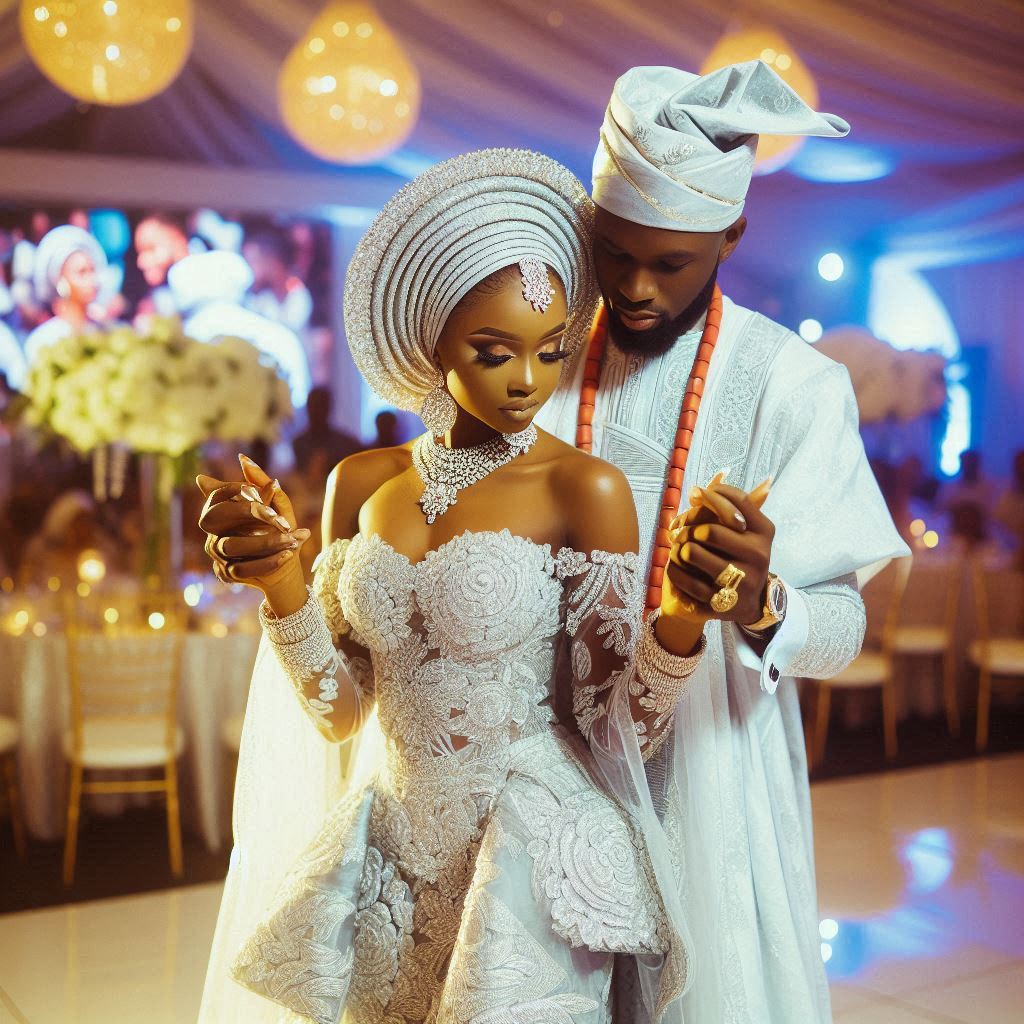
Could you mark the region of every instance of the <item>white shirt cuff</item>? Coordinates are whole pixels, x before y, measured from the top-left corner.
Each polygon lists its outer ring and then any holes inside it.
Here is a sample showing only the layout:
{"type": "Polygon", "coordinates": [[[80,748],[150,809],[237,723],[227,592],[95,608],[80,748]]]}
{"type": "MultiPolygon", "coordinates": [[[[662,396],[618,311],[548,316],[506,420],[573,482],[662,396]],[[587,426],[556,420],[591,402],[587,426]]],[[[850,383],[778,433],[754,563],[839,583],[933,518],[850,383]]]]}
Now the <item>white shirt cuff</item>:
{"type": "Polygon", "coordinates": [[[801,592],[782,581],[787,594],[787,609],[785,618],[776,631],[761,657],[751,645],[749,637],[737,626],[737,652],[740,662],[746,667],[759,673],[762,690],[768,694],[774,694],[781,678],[788,674],[789,667],[806,644],[809,633],[809,615],[805,597],[801,592]]]}

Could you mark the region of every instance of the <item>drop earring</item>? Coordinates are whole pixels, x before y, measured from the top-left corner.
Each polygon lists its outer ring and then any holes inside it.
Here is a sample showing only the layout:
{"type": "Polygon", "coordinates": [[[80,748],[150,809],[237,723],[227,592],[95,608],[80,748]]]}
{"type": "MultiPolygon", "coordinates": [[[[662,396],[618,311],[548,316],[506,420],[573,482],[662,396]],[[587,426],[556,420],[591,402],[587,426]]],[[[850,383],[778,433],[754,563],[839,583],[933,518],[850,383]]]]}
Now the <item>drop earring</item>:
{"type": "Polygon", "coordinates": [[[421,408],[420,416],[424,424],[434,437],[444,436],[454,425],[457,415],[457,405],[442,381],[426,395],[421,408]]]}
{"type": "Polygon", "coordinates": [[[71,291],[69,283],[65,277],[60,277],[56,283],[55,289],[59,297],[66,300],[70,297],[71,291]]]}

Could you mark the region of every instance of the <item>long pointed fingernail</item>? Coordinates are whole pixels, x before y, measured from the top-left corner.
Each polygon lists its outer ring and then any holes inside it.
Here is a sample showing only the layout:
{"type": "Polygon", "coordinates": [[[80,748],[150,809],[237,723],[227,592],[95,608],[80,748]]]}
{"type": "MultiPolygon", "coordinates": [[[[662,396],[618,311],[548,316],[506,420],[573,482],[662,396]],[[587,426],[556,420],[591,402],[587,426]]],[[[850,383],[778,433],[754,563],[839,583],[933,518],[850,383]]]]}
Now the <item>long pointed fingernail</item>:
{"type": "Polygon", "coordinates": [[[689,500],[691,505],[698,505],[702,502],[703,496],[703,490],[699,487],[694,486],[689,493],[689,500]]]}
{"type": "Polygon", "coordinates": [[[284,516],[278,514],[274,516],[273,521],[278,527],[288,532],[291,532],[292,526],[284,516]]]}
{"type": "Polygon", "coordinates": [[[261,495],[255,487],[249,484],[246,484],[241,487],[239,492],[242,497],[251,502],[258,502],[262,503],[263,500],[261,495]]]}
{"type": "Polygon", "coordinates": [[[746,528],[747,522],[745,516],[738,511],[734,513],[734,518],[737,523],[746,528]]]}

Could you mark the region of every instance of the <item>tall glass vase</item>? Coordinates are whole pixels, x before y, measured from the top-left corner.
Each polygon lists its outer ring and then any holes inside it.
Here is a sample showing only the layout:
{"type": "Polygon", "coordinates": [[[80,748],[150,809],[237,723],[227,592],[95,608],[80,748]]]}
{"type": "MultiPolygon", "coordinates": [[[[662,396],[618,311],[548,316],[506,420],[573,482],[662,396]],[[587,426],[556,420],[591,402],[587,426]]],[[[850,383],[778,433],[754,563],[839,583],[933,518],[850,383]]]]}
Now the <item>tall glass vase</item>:
{"type": "Polygon", "coordinates": [[[176,589],[183,567],[182,494],[183,488],[194,474],[198,461],[196,451],[189,451],[177,456],[158,453],[145,453],[140,456],[140,482],[145,534],[141,572],[147,588],[165,591],[176,589]]]}

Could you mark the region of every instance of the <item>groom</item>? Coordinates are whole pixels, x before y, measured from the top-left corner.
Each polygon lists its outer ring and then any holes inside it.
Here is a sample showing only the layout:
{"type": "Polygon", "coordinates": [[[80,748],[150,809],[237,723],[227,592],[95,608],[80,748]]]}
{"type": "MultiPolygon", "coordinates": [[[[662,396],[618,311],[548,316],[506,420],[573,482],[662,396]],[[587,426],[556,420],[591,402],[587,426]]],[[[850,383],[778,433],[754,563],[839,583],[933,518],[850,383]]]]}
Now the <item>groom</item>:
{"type": "MultiPolygon", "coordinates": [[[[640,518],[642,558],[668,541],[665,487],[685,459],[681,502],[726,469],[726,481],[694,496],[706,509],[675,543],[665,572],[675,587],[709,614],[708,654],[678,708],[674,736],[647,767],[651,795],[677,856],[695,956],[691,987],[682,1002],[684,1024],[824,1024],[832,1018],[819,944],[809,793],[795,677],[830,678],[858,654],[866,623],[858,587],[889,558],[905,554],[865,459],[847,372],[779,325],[726,299],[714,303],[719,268],[734,252],[745,232],[744,205],[759,134],[842,136],[850,129],[838,116],[813,112],[767,65],[755,60],[700,77],[671,68],[635,67],[616,82],[593,161],[593,197],[597,206],[594,257],[605,306],[594,329],[609,340],[582,353],[536,422],[570,443],[591,438],[592,452],[620,466],[631,484],[640,518]],[[734,607],[713,612],[720,566],[741,572],[734,607]],[[745,494],[769,476],[772,488],[762,511],[745,494]],[[590,430],[579,399],[596,385],[590,430]],[[718,318],[717,340],[705,370],[697,360],[704,359],[718,318]]],[[[617,1020],[645,1021],[632,964],[624,961],[617,983],[617,1020]]]]}

